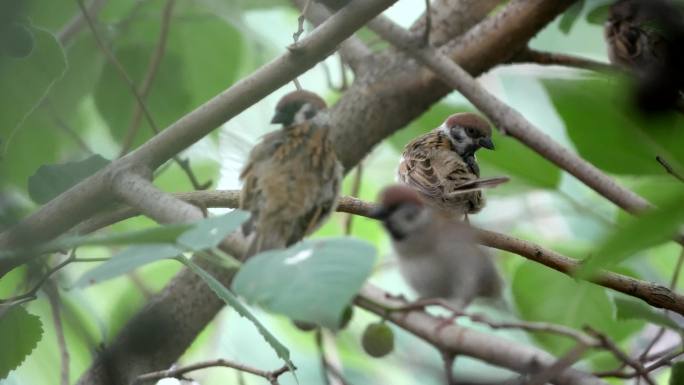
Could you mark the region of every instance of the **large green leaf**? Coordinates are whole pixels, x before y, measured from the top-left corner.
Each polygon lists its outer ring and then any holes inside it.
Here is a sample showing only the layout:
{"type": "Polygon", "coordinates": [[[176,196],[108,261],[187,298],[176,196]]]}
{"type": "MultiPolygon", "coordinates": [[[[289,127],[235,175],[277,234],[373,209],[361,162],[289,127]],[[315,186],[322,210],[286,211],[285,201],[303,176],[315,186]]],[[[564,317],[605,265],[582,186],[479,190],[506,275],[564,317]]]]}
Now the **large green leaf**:
{"type": "Polygon", "coordinates": [[[568,34],[577,20],[584,6],[585,2],[584,0],[580,0],[575,2],[572,6],[565,11],[562,16],[559,23],[559,29],[566,35],[568,34]]]}
{"type": "MultiPolygon", "coordinates": [[[[614,305],[603,288],[586,282],[576,281],[560,273],[535,263],[525,262],[518,268],[513,277],[512,288],[513,296],[521,317],[526,320],[548,322],[579,329],[586,325],[590,326],[606,334],[615,340],[620,341],[635,331],[641,328],[642,323],[618,321],[614,320],[614,305]]],[[[562,354],[572,347],[576,342],[569,339],[551,334],[535,333],[535,339],[554,354],[562,354]]]]}
{"type": "Polygon", "coordinates": [[[65,56],[59,44],[51,34],[41,29],[29,27],[34,39],[33,48],[28,56],[20,58],[16,58],[0,55],[0,82],[2,86],[0,94],[0,183],[4,184],[9,181],[16,180],[16,174],[27,175],[35,169],[35,158],[43,156],[45,152],[50,154],[55,152],[55,143],[45,136],[46,131],[39,132],[35,131],[27,132],[21,126],[26,117],[37,107],[55,81],[61,77],[66,67],[65,56]],[[18,146],[15,140],[20,138],[22,142],[27,140],[28,147],[18,146]]]}
{"type": "Polygon", "coordinates": [[[84,179],[95,173],[109,164],[109,161],[99,155],[93,155],[86,159],[76,162],[71,162],[54,165],[43,165],[28,179],[28,188],[31,199],[35,202],[41,204],[45,203],[52,199],[84,179]]]}
{"type": "Polygon", "coordinates": [[[624,225],[614,231],[598,248],[591,258],[585,260],[578,272],[578,276],[587,276],[603,267],[615,265],[630,257],[635,256],[637,252],[668,241],[680,230],[684,220],[684,188],[680,187],[672,192],[670,196],[659,207],[637,217],[629,218],[624,225]]]}
{"type": "Polygon", "coordinates": [[[36,316],[27,312],[25,308],[21,306],[14,306],[0,312],[0,339],[3,343],[3,349],[0,349],[0,380],[6,378],[10,371],[18,367],[30,353],[34,350],[41,338],[43,332],[41,320],[36,316]]]}
{"type": "Polygon", "coordinates": [[[135,246],[128,248],[122,252],[115,255],[110,259],[105,262],[86,272],[75,282],[73,286],[78,287],[82,287],[94,284],[120,276],[136,269],[144,265],[164,259],[173,258],[183,253],[183,250],[173,245],[167,244],[147,244],[145,245],[135,246]]]}
{"type": "Polygon", "coordinates": [[[193,227],[181,235],[177,240],[178,244],[189,250],[196,251],[210,249],[215,247],[229,234],[240,226],[249,217],[249,213],[241,210],[233,210],[230,213],[218,216],[209,217],[194,224],[193,227]]]}
{"type": "Polygon", "coordinates": [[[228,305],[232,307],[237,313],[251,321],[266,341],[274,350],[279,358],[284,360],[290,369],[294,370],[295,366],[290,359],[290,352],[262,323],[239,301],[237,297],[210,274],[187,258],[182,258],[179,260],[196,274],[201,277],[214,293],[228,305]]]}
{"type": "Polygon", "coordinates": [[[672,385],[684,385],[684,361],[674,362],[671,369],[669,384],[672,385]]]}
{"type": "Polygon", "coordinates": [[[616,318],[623,320],[638,319],[647,321],[654,324],[676,330],[680,330],[679,326],[662,312],[655,309],[644,302],[631,297],[621,296],[615,297],[615,303],[617,310],[616,318]]]}
{"type": "Polygon", "coordinates": [[[627,83],[620,78],[606,77],[587,77],[576,79],[546,79],[543,83],[564,123],[569,135],[581,156],[606,171],[619,174],[662,174],[662,167],[654,160],[657,155],[665,156],[677,168],[684,169],[684,129],[684,116],[673,114],[648,119],[637,114],[630,101],[631,89],[627,83]]]}
{"type": "MultiPolygon", "coordinates": [[[[512,183],[520,183],[534,187],[549,188],[555,188],[560,180],[560,172],[558,168],[514,139],[501,135],[496,129],[492,136],[496,147],[495,151],[482,150],[478,151],[477,158],[482,167],[482,176],[491,176],[502,173],[512,178],[512,183]]],[[[454,106],[444,103],[438,103],[410,125],[392,136],[389,141],[398,151],[402,151],[404,146],[411,140],[439,126],[450,114],[473,110],[464,106],[454,106]]]]}
{"type": "Polygon", "coordinates": [[[284,314],[296,320],[313,322],[331,329],[337,329],[344,310],[349,304],[370,273],[375,259],[375,249],[364,241],[348,238],[304,240],[285,250],[273,250],[258,255],[250,259],[239,271],[233,282],[233,290],[244,298],[269,310],[284,314]]]}

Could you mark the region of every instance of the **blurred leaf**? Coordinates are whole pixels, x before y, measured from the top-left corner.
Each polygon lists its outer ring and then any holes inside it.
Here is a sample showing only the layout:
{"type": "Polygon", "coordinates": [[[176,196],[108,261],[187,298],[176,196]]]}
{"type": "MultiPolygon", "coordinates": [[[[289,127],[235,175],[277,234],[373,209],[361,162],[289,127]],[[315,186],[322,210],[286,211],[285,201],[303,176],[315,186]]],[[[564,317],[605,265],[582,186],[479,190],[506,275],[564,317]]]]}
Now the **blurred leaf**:
{"type": "Polygon", "coordinates": [[[133,246],[115,255],[110,259],[85,273],[74,283],[73,287],[83,287],[120,276],[146,264],[158,261],[162,259],[173,258],[183,253],[184,251],[173,245],[165,244],[145,244],[147,245],[133,246]]]}
{"type": "Polygon", "coordinates": [[[609,14],[609,10],[611,3],[612,5],[613,0],[593,0],[591,3],[593,7],[586,15],[586,19],[588,23],[598,25],[603,25],[607,21],[609,14]]]}
{"type": "Polygon", "coordinates": [[[672,385],[684,385],[684,361],[679,361],[672,364],[670,377],[669,384],[672,385]]]}
{"type": "Polygon", "coordinates": [[[583,262],[577,274],[582,277],[586,277],[601,268],[615,265],[634,255],[639,251],[669,241],[678,231],[684,222],[684,202],[682,198],[684,194],[684,188],[681,188],[674,193],[658,208],[628,220],[623,226],[615,230],[598,248],[592,257],[583,262]]]}
{"type": "Polygon", "coordinates": [[[569,33],[575,23],[583,8],[585,4],[585,0],[577,1],[564,12],[560,20],[559,25],[559,29],[566,35],[569,33]]]}
{"type": "Polygon", "coordinates": [[[36,316],[27,312],[25,308],[21,306],[13,306],[0,315],[0,339],[3,343],[4,348],[0,350],[0,379],[6,378],[9,372],[18,367],[24,360],[35,348],[41,339],[43,331],[40,319],[36,316]]]}
{"type": "Polygon", "coordinates": [[[615,297],[615,303],[617,310],[617,318],[621,320],[639,319],[647,321],[651,323],[671,329],[679,331],[680,329],[678,325],[664,314],[662,311],[658,311],[643,301],[624,296],[615,297]]]}
{"type": "Polygon", "coordinates": [[[662,168],[655,160],[656,155],[666,156],[673,166],[681,169],[684,164],[684,125],[684,116],[675,113],[651,119],[640,116],[634,111],[630,100],[631,90],[627,83],[618,78],[596,76],[577,79],[547,79],[542,81],[564,123],[568,133],[581,156],[597,166],[611,173],[624,174],[663,174],[662,168]]]}
{"type": "MultiPolygon", "coordinates": [[[[603,288],[586,282],[576,281],[547,267],[531,262],[524,262],[517,270],[514,275],[512,285],[512,293],[521,317],[526,320],[555,323],[578,329],[588,325],[606,334],[616,341],[620,341],[632,333],[640,329],[644,323],[618,321],[614,320],[614,306],[603,288]]],[[[534,333],[535,339],[552,353],[557,355],[562,354],[572,347],[575,342],[566,338],[546,333],[534,333]]]]}
{"type": "MultiPolygon", "coordinates": [[[[555,188],[559,182],[561,174],[558,168],[533,151],[512,138],[502,135],[495,129],[492,138],[497,148],[493,151],[489,151],[485,149],[478,151],[477,156],[479,163],[485,166],[491,166],[511,177],[513,182],[520,182],[534,187],[549,188],[555,188]]],[[[402,152],[405,145],[411,140],[441,125],[449,115],[459,112],[473,111],[469,108],[464,106],[454,106],[444,103],[438,103],[407,127],[390,137],[389,141],[397,151],[402,152]]]]}
{"type": "Polygon", "coordinates": [[[268,329],[239,301],[237,297],[210,274],[199,266],[186,258],[181,258],[180,261],[196,274],[201,277],[214,293],[239,314],[252,322],[266,341],[274,350],[278,357],[284,360],[290,369],[294,371],[294,365],[290,360],[290,351],[272,335],[268,329]]]}
{"type": "Polygon", "coordinates": [[[14,58],[24,58],[32,53],[35,43],[33,33],[29,26],[21,22],[13,22],[9,24],[0,26],[0,56],[6,56],[14,58]]]}
{"type": "MultiPolygon", "coordinates": [[[[5,164],[0,170],[0,181],[5,181],[5,173],[11,174],[15,172],[14,167],[22,166],[16,160],[8,157],[8,151],[13,145],[13,138],[21,128],[21,123],[39,104],[53,83],[62,76],[66,67],[65,56],[59,44],[51,34],[45,31],[34,27],[29,27],[34,37],[34,48],[28,56],[21,58],[13,58],[5,56],[0,56],[0,80],[2,87],[0,94],[0,164],[12,162],[12,166],[5,164]]],[[[35,153],[31,151],[31,156],[35,153]]]]}
{"type": "Polygon", "coordinates": [[[262,253],[248,260],[239,271],[232,283],[233,290],[244,298],[269,310],[286,315],[295,320],[312,322],[336,330],[338,326],[345,308],[352,300],[370,273],[375,259],[375,250],[369,243],[352,238],[305,240],[285,250],[273,250],[262,253]]]}
{"type": "Polygon", "coordinates": [[[177,241],[182,246],[194,251],[206,250],[215,247],[229,234],[241,225],[250,215],[249,213],[241,210],[234,210],[227,214],[209,217],[194,224],[192,228],[187,231],[180,236],[177,241]]]}
{"type": "Polygon", "coordinates": [[[29,178],[28,185],[28,190],[31,198],[35,203],[44,204],[81,181],[92,175],[109,164],[108,160],[96,154],[84,160],[53,165],[43,165],[29,178]]]}
{"type": "MultiPolygon", "coordinates": [[[[180,117],[184,111],[190,110],[190,96],[187,91],[186,82],[182,74],[182,61],[177,55],[167,52],[156,74],[155,80],[145,101],[147,107],[157,127],[161,130],[180,117]]],[[[106,63],[95,88],[95,100],[97,108],[108,125],[114,139],[119,143],[127,136],[135,107],[137,102],[125,80],[111,63],[106,63]]],[[[150,54],[154,49],[154,45],[137,45],[123,47],[115,51],[115,55],[125,69],[128,75],[136,85],[141,83],[146,73],[150,54]]],[[[153,135],[152,131],[143,115],[136,137],[133,143],[137,146],[153,135]]]]}

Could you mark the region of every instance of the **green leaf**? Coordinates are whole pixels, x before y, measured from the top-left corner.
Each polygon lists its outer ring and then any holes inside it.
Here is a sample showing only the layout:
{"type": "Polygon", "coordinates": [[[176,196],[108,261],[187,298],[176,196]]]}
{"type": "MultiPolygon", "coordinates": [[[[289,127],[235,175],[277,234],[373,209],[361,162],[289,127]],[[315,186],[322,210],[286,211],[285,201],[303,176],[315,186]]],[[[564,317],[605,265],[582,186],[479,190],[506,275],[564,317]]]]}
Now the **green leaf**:
{"type": "Polygon", "coordinates": [[[29,195],[33,201],[40,204],[44,204],[83,180],[92,175],[109,164],[109,160],[104,158],[99,155],[93,155],[81,161],[64,163],[55,165],[43,165],[29,178],[28,185],[29,195]]]}
{"type": "Polygon", "coordinates": [[[0,379],[6,378],[9,373],[20,365],[24,360],[35,348],[41,339],[43,331],[41,322],[38,316],[28,313],[24,307],[20,306],[14,306],[0,313],[0,341],[2,341],[4,348],[0,350],[0,379]]]}
{"type": "MultiPolygon", "coordinates": [[[[34,39],[33,49],[29,55],[19,58],[0,55],[0,82],[3,86],[0,95],[0,181],[6,182],[18,170],[24,169],[23,158],[30,158],[36,155],[35,150],[24,154],[18,154],[13,148],[13,139],[21,129],[21,124],[26,118],[39,104],[54,82],[62,76],[66,67],[66,62],[64,54],[59,44],[51,34],[41,29],[29,27],[34,39]]],[[[34,137],[34,149],[38,149],[44,145],[51,146],[50,142],[43,144],[45,137],[34,137]]]]}
{"type": "Polygon", "coordinates": [[[109,260],[86,272],[74,283],[73,287],[83,287],[94,284],[120,276],[144,265],[163,259],[173,258],[183,253],[184,251],[173,245],[165,244],[150,244],[131,247],[115,255],[109,260]]]}
{"type": "Polygon", "coordinates": [[[654,324],[678,331],[681,330],[679,326],[662,312],[656,310],[643,301],[624,296],[619,296],[615,298],[615,303],[617,310],[617,318],[621,320],[631,320],[633,319],[644,320],[654,324]]]}
{"type": "Polygon", "coordinates": [[[248,260],[239,271],[232,284],[233,290],[251,303],[257,304],[266,309],[286,315],[295,320],[312,322],[334,330],[338,327],[345,307],[350,303],[370,273],[375,259],[375,249],[366,242],[351,238],[330,238],[303,241],[285,250],[273,250],[262,253],[248,260]]]}
{"type": "Polygon", "coordinates": [[[593,9],[587,13],[586,18],[587,22],[591,24],[599,25],[603,25],[608,19],[609,14],[609,10],[612,0],[592,0],[593,9]]]}
{"type": "Polygon", "coordinates": [[[192,261],[186,258],[180,258],[180,261],[196,274],[203,279],[205,283],[209,286],[212,291],[228,305],[232,307],[237,313],[251,321],[266,341],[274,350],[278,357],[284,360],[290,369],[294,370],[295,366],[290,360],[290,351],[280,342],[276,338],[238,299],[233,293],[224,286],[210,274],[192,261]]]}
{"type": "Polygon", "coordinates": [[[559,24],[559,29],[566,35],[569,33],[576,21],[582,10],[584,6],[585,0],[581,0],[576,2],[569,8],[564,12],[559,24]]]}
{"type": "Polygon", "coordinates": [[[177,240],[178,244],[190,250],[197,251],[204,250],[216,247],[225,237],[240,226],[243,222],[249,218],[249,213],[241,210],[236,210],[224,215],[209,217],[194,224],[193,227],[181,235],[177,240]]]}
{"type": "MultiPolygon", "coordinates": [[[[477,158],[482,167],[482,176],[492,176],[499,173],[503,173],[512,178],[512,183],[520,182],[529,186],[554,189],[560,181],[561,174],[558,168],[536,153],[514,139],[502,135],[495,129],[492,136],[496,147],[495,151],[482,150],[478,151],[477,158]]],[[[411,140],[439,126],[449,115],[459,112],[474,112],[471,108],[464,106],[451,105],[444,103],[438,103],[407,127],[389,138],[390,142],[394,148],[401,152],[406,144],[411,140]]]]}
{"type": "MultiPolygon", "coordinates": [[[[513,277],[512,286],[513,297],[520,315],[524,320],[555,323],[578,329],[588,325],[606,334],[616,341],[620,341],[632,333],[641,329],[642,325],[636,321],[628,322],[614,320],[614,305],[603,288],[583,281],[576,281],[547,267],[531,262],[525,262],[518,268],[513,277]],[[564,298],[560,302],[557,298],[564,298]]],[[[558,355],[563,354],[574,345],[575,341],[559,336],[546,333],[535,333],[533,338],[552,353],[558,355]]]]}
{"type": "Polygon", "coordinates": [[[636,217],[629,218],[623,226],[617,229],[611,234],[606,239],[598,248],[591,258],[586,259],[577,273],[579,277],[586,277],[601,268],[615,265],[635,255],[642,250],[668,241],[678,232],[684,222],[684,202],[682,198],[684,194],[684,188],[680,187],[676,190],[657,208],[636,217]]]}
{"type": "Polygon", "coordinates": [[[670,377],[669,384],[672,385],[684,385],[684,361],[679,361],[672,364],[670,377]]]}
{"type": "Polygon", "coordinates": [[[611,173],[632,175],[637,174],[663,174],[663,169],[655,160],[656,155],[665,156],[676,169],[684,169],[684,129],[684,116],[674,113],[651,119],[637,115],[630,99],[633,90],[622,78],[603,76],[594,76],[576,79],[543,79],[543,84],[549,94],[556,109],[565,123],[567,132],[581,156],[597,166],[611,173]]]}

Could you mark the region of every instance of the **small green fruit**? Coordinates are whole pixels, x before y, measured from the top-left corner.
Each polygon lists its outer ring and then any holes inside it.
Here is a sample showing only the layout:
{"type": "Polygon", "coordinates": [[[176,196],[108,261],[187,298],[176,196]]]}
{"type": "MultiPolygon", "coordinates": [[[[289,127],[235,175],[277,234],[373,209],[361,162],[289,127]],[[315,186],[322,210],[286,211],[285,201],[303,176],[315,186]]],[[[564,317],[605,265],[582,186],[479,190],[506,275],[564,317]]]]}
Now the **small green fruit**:
{"type": "Polygon", "coordinates": [[[377,323],[369,324],[364,331],[362,338],[362,345],[365,352],[371,356],[377,358],[382,357],[390,353],[394,347],[394,337],[391,328],[383,322],[379,322],[377,323]]]}

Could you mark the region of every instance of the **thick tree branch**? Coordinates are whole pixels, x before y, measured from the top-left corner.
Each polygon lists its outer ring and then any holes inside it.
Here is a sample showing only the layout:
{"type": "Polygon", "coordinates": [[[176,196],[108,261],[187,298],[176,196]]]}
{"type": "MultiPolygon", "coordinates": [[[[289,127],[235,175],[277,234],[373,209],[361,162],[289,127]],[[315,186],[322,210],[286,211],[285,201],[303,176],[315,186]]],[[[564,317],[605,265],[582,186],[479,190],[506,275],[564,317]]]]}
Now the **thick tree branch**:
{"type": "MultiPolygon", "coordinates": [[[[684,315],[684,296],[677,293],[672,289],[661,285],[611,272],[599,272],[591,279],[593,283],[643,300],[652,306],[671,310],[684,315]]],[[[507,251],[551,268],[572,277],[574,272],[580,265],[579,261],[556,252],[542,247],[534,243],[492,231],[478,229],[478,238],[483,245],[497,249],[507,251]]],[[[239,191],[206,191],[174,194],[177,198],[197,206],[208,208],[212,207],[233,208],[237,207],[239,200],[239,191]]],[[[112,224],[116,222],[139,214],[138,210],[128,207],[122,207],[95,217],[90,221],[84,222],[81,233],[87,233],[112,224]]],[[[371,218],[376,205],[351,197],[341,197],[337,211],[371,218]]]]}

